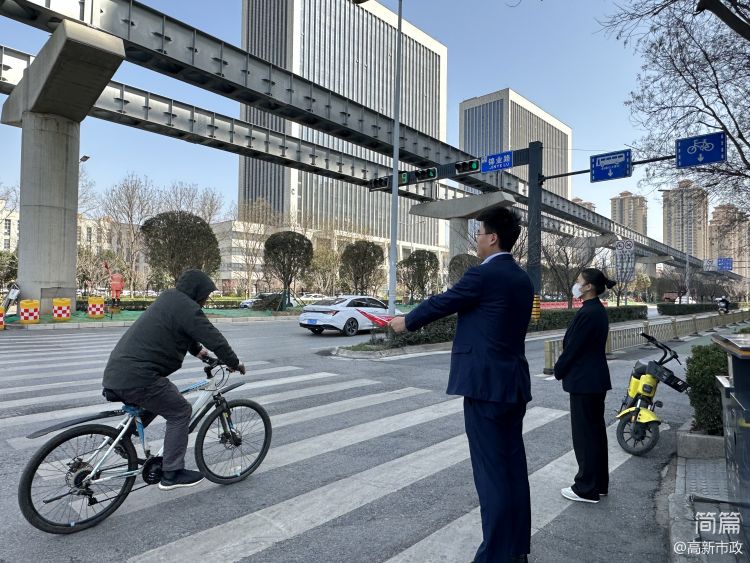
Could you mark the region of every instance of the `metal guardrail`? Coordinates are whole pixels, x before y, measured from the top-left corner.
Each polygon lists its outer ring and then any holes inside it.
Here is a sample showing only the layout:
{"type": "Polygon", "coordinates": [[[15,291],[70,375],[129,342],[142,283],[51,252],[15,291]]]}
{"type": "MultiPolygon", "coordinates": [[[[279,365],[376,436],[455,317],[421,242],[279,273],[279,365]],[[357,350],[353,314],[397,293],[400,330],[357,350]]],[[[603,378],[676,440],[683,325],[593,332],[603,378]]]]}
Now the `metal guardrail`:
{"type": "MultiPolygon", "coordinates": [[[[642,326],[627,327],[611,329],[609,333],[606,345],[607,354],[631,348],[648,345],[640,335],[642,331],[646,332],[661,341],[677,341],[686,336],[697,335],[702,332],[713,332],[714,328],[727,326],[750,321],[750,310],[741,310],[722,315],[717,314],[699,318],[695,315],[689,318],[678,319],[673,317],[667,322],[652,324],[648,321],[643,321],[642,326]]],[[[543,371],[544,375],[553,375],[555,363],[563,351],[562,338],[545,341],[544,346],[544,353],[545,363],[543,371]]]]}

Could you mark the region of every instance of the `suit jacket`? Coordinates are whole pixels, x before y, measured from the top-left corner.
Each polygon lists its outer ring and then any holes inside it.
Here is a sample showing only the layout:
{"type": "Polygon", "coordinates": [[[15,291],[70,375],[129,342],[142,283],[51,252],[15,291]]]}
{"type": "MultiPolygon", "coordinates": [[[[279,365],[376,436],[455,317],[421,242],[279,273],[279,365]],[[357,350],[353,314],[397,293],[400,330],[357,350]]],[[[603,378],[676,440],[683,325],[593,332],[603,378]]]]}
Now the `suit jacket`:
{"type": "Polygon", "coordinates": [[[570,393],[582,394],[603,393],[612,388],[606,357],[606,344],[609,328],[607,311],[597,297],[584,302],[566,330],[563,342],[563,352],[554,366],[555,377],[562,380],[563,389],[570,393]]]}
{"type": "Polygon", "coordinates": [[[500,254],[485,264],[469,269],[457,284],[444,293],[430,298],[406,316],[407,330],[414,331],[442,317],[458,313],[457,326],[452,348],[451,365],[447,393],[481,400],[512,403],[521,402],[525,403],[531,400],[529,369],[525,354],[525,337],[530,319],[534,292],[530,278],[518,265],[510,254],[500,254]]]}

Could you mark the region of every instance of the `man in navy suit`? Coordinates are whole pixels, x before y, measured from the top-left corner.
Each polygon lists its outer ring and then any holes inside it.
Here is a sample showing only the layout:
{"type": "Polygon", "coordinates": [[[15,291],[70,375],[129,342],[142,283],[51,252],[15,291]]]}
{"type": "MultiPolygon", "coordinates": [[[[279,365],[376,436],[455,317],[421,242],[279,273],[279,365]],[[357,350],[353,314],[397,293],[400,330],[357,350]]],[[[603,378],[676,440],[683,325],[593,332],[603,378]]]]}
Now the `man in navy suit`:
{"type": "Polygon", "coordinates": [[[458,283],[442,294],[430,298],[406,316],[394,318],[390,323],[395,332],[414,331],[442,317],[458,313],[457,326],[452,349],[448,394],[464,396],[464,415],[474,477],[481,510],[483,541],[475,554],[474,563],[499,563],[525,561],[530,550],[530,495],[522,428],[527,403],[531,400],[529,369],[525,354],[525,337],[530,319],[534,292],[530,278],[517,264],[510,253],[520,233],[519,219],[514,212],[506,208],[495,208],[484,212],[476,218],[481,224],[477,234],[477,254],[483,261],[481,265],[469,269],[458,283]]]}

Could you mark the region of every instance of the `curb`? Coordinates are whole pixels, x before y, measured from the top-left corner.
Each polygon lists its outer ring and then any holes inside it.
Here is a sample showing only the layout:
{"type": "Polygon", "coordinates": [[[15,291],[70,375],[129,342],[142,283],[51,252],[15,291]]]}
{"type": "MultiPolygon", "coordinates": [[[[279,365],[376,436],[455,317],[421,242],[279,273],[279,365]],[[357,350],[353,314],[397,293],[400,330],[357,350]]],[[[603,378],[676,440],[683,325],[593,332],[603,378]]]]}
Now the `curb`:
{"type": "Polygon", "coordinates": [[[669,511],[669,545],[670,561],[674,563],[687,563],[705,561],[707,560],[699,555],[676,554],[674,550],[674,546],[679,543],[686,544],[697,541],[700,537],[695,532],[695,515],[691,495],[676,492],[669,495],[668,499],[669,511]]]}
{"type": "Polygon", "coordinates": [[[723,458],[725,454],[725,441],[724,436],[717,436],[692,433],[691,430],[693,421],[689,420],[680,427],[677,432],[677,455],[681,458],[702,459],[723,458]]]}
{"type": "Polygon", "coordinates": [[[393,357],[413,354],[418,353],[440,351],[450,351],[453,343],[451,342],[440,343],[410,346],[399,348],[376,351],[354,351],[348,350],[343,347],[337,347],[319,351],[327,354],[326,355],[341,357],[352,359],[378,359],[388,357],[393,357]]]}
{"type": "MultiPolygon", "coordinates": [[[[72,330],[94,328],[115,328],[128,327],[135,323],[135,319],[128,321],[109,321],[74,323],[50,323],[30,325],[11,324],[5,325],[5,330],[12,331],[16,331],[20,330],[31,331],[62,330],[72,330]]],[[[284,321],[297,321],[297,316],[273,316],[269,317],[240,317],[208,318],[215,325],[222,324],[247,324],[255,322],[284,321]]]]}

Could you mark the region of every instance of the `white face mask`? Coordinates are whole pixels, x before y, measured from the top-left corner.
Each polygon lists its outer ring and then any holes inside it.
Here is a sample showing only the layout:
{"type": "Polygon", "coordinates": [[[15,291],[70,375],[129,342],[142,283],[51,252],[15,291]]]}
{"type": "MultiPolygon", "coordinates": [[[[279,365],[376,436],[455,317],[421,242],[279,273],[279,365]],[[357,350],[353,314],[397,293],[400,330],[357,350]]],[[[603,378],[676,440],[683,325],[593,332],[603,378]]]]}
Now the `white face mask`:
{"type": "Polygon", "coordinates": [[[574,297],[575,298],[579,298],[583,295],[582,286],[580,283],[575,283],[573,287],[572,288],[572,293],[574,297]]]}

